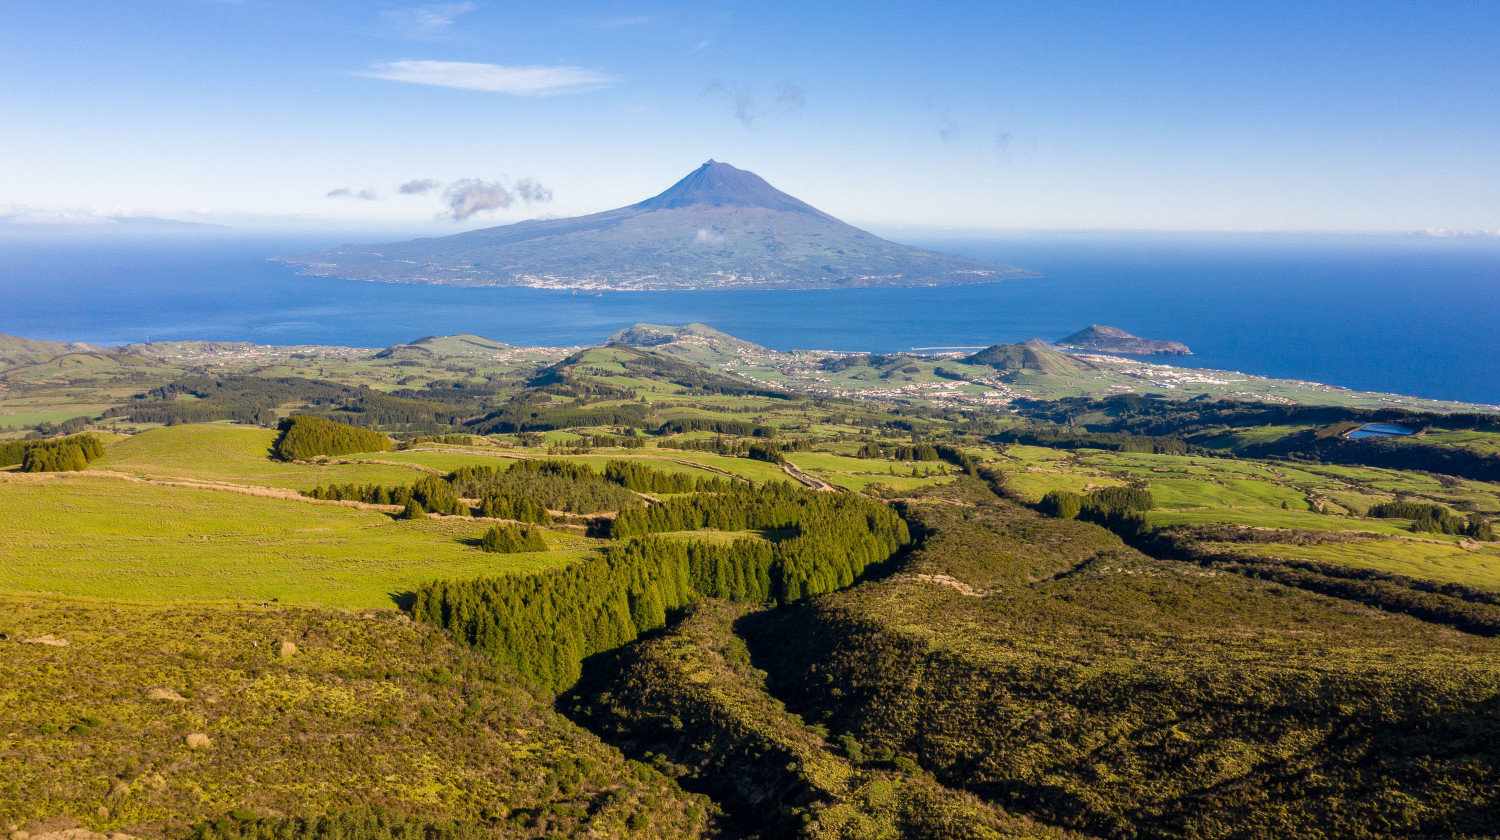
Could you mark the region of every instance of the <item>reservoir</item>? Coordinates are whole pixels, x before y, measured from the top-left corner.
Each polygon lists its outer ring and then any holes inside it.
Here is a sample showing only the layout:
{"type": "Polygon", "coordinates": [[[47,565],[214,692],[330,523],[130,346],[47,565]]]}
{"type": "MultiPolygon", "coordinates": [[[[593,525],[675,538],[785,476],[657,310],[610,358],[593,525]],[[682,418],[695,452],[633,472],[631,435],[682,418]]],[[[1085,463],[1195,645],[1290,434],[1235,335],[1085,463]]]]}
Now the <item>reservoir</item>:
{"type": "Polygon", "coordinates": [[[1357,439],[1377,437],[1399,437],[1413,434],[1415,430],[1400,426],[1388,424],[1367,424],[1349,433],[1345,437],[1351,439],[1357,439]]]}

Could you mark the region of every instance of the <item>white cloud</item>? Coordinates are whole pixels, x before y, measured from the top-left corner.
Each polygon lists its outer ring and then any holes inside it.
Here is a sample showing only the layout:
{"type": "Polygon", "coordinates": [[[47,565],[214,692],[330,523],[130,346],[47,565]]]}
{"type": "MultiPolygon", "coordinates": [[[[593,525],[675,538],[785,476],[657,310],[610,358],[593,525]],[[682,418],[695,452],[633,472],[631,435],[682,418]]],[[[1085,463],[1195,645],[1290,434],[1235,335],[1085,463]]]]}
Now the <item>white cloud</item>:
{"type": "Polygon", "coordinates": [[[0,204],[0,222],[20,224],[101,224],[117,222],[122,219],[126,219],[136,216],[135,211],[129,208],[119,207],[108,209],[84,208],[49,209],[33,207],[21,204],[0,204]]]}
{"type": "Polygon", "coordinates": [[[425,38],[440,35],[453,25],[458,17],[474,9],[477,4],[470,2],[457,3],[435,4],[408,8],[387,10],[380,12],[383,18],[406,37],[425,38]]]}
{"type": "Polygon", "coordinates": [[[474,177],[456,181],[444,191],[443,200],[450,210],[438,217],[460,221],[468,218],[478,212],[509,208],[518,198],[528,204],[552,201],[552,191],[529,177],[514,183],[508,188],[499,182],[488,182],[474,177]]]}
{"type": "Polygon", "coordinates": [[[541,96],[589,91],[609,86],[615,81],[612,77],[584,68],[565,66],[505,66],[482,63],[435,61],[396,61],[373,64],[370,70],[360,75],[387,80],[479,91],[504,93],[523,96],[541,96]]]}

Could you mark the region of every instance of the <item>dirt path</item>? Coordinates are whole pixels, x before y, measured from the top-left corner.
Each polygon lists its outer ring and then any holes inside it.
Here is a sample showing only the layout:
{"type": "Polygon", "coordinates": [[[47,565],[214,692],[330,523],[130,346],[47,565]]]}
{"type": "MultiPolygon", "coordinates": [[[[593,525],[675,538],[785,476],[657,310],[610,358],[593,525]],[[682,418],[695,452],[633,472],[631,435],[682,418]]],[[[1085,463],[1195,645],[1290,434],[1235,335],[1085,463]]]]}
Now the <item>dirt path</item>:
{"type": "Polygon", "coordinates": [[[212,490],[319,505],[350,507],[355,509],[388,512],[398,512],[402,510],[402,506],[373,504],[353,501],[319,500],[304,496],[297,490],[201,480],[195,480],[145,475],[133,475],[105,470],[87,470],[79,472],[53,473],[0,473],[0,482],[18,482],[44,480],[67,480],[75,476],[98,477],[137,483],[202,490],[212,490]]]}
{"type": "Polygon", "coordinates": [[[840,492],[840,489],[820,478],[804,472],[789,462],[785,462],[781,465],[783,471],[795,480],[810,488],[823,492],[840,492]]]}

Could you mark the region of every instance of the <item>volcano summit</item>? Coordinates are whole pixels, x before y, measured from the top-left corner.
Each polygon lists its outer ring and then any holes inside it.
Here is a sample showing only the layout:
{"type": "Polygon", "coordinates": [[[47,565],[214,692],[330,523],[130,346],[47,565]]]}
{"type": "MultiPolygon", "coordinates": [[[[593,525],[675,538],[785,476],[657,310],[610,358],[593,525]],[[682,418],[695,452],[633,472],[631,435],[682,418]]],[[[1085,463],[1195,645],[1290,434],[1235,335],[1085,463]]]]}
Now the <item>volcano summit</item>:
{"type": "Polygon", "coordinates": [[[809,289],[949,285],[985,282],[1036,275],[1022,269],[900,245],[847,224],[775,188],[754,173],[711,160],[659,195],[634,205],[576,218],[528,221],[443,237],[369,246],[346,246],[282,259],[308,274],[375,281],[470,286],[520,286],[563,289],[645,290],[736,289],[809,289]]]}

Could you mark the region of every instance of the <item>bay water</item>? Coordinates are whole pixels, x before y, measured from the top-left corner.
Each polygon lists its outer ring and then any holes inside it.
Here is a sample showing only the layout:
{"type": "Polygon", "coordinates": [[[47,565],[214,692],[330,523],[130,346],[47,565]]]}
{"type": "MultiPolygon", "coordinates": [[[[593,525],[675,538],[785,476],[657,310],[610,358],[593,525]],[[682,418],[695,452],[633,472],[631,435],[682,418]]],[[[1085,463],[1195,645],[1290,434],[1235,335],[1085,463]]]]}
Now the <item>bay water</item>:
{"type": "Polygon", "coordinates": [[[969,286],[806,291],[580,292],[506,288],[466,288],[376,283],[305,276],[267,258],[337,245],[352,238],[346,235],[0,236],[0,334],[105,345],[185,339],[382,347],[428,335],[471,333],[518,345],[572,346],[602,342],[614,330],[640,322],[677,325],[696,321],[771,348],[890,352],[939,347],[976,347],[1037,337],[1053,341],[1092,324],[1112,325],[1144,337],[1182,341],[1195,355],[1158,359],[1167,363],[1321,382],[1368,390],[1500,405],[1500,238],[1358,235],[1097,233],[1020,231],[982,236],[898,235],[905,243],[1033,269],[1043,277],[969,286]]]}

